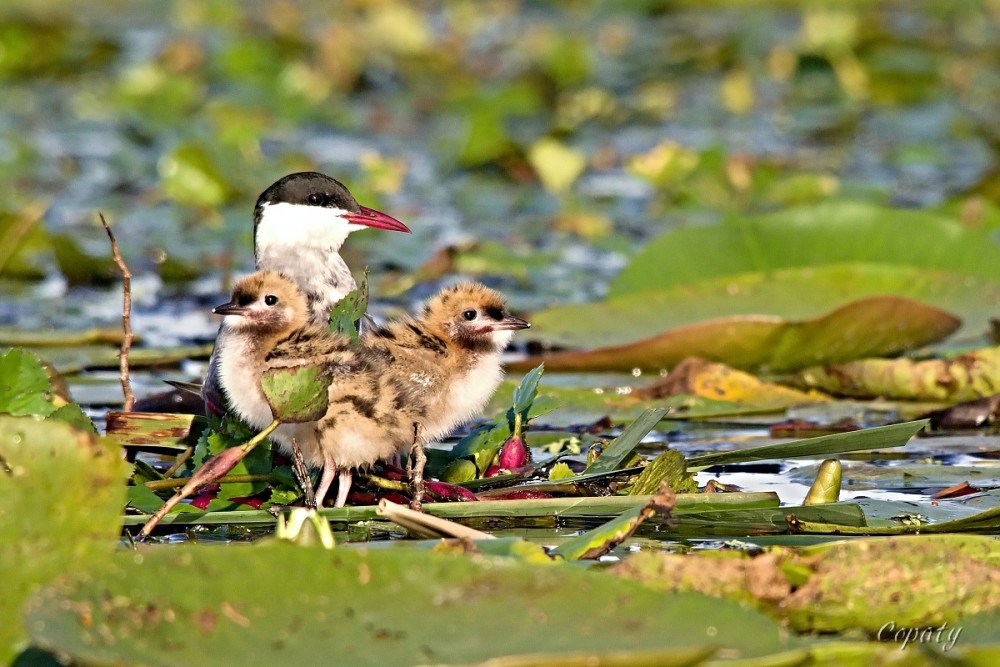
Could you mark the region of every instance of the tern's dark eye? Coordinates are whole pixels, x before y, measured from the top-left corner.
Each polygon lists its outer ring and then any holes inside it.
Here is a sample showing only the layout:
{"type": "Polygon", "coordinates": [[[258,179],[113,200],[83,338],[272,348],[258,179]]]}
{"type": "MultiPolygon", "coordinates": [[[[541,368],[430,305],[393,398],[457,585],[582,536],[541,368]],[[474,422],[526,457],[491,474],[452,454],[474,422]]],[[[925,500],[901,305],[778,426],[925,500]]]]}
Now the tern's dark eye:
{"type": "Polygon", "coordinates": [[[462,317],[467,321],[471,321],[475,319],[477,315],[477,311],[472,309],[463,312],[462,317]]]}
{"type": "Polygon", "coordinates": [[[269,306],[273,306],[277,304],[279,300],[277,296],[272,294],[269,294],[264,297],[264,301],[265,305],[269,306]]]}
{"type": "Polygon", "coordinates": [[[325,196],[321,193],[312,193],[307,196],[307,200],[309,204],[314,205],[323,205],[325,200],[325,196]]]}

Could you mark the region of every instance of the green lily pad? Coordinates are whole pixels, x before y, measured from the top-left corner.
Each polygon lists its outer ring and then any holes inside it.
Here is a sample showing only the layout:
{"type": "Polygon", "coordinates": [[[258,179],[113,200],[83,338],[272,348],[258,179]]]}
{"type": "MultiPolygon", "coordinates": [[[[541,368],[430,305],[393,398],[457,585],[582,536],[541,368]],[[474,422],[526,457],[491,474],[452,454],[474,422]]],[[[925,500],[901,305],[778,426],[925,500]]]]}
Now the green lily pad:
{"type": "Polygon", "coordinates": [[[80,662],[161,665],[249,665],[308,664],[324,654],[351,665],[468,664],[499,656],[536,655],[542,661],[580,652],[591,654],[657,652],[667,665],[679,656],[723,646],[731,657],[759,656],[796,645],[777,625],[754,610],[695,594],[665,595],[633,583],[572,567],[528,564],[509,559],[472,558],[429,553],[422,550],[312,549],[274,543],[265,548],[228,550],[183,547],[145,552],[140,559],[124,553],[87,572],[75,571],[40,592],[25,608],[26,622],[38,646],[67,653],[80,662]]]}
{"type": "Polygon", "coordinates": [[[80,246],[75,236],[68,234],[51,235],[52,246],[59,268],[70,285],[90,285],[105,286],[114,284],[119,275],[109,250],[106,256],[93,256],[84,251],[80,246]]]}
{"type": "Polygon", "coordinates": [[[959,328],[960,321],[947,312],[899,297],[872,297],[845,305],[819,318],[799,321],[790,321],[764,316],[737,316],[717,319],[673,329],[652,337],[621,345],[580,351],[571,351],[530,358],[511,364],[511,368],[517,370],[543,361],[551,371],[621,371],[636,368],[652,371],[673,368],[687,357],[701,357],[742,369],[761,369],[771,372],[783,372],[866,357],[891,355],[941,340],[959,328]]]}
{"type": "Polygon", "coordinates": [[[711,319],[739,315],[763,315],[792,319],[815,318],[855,300],[890,295],[908,298],[952,313],[963,321],[958,336],[976,336],[988,331],[993,305],[1000,302],[1000,284],[983,278],[914,267],[854,263],[811,267],[797,267],[713,277],[683,285],[674,285],[612,297],[599,303],[559,306],[532,314],[530,336],[566,347],[591,347],[616,345],[659,334],[670,329],[711,319]]]}
{"type": "Polygon", "coordinates": [[[129,467],[119,455],[119,448],[113,442],[73,428],[63,422],[26,417],[0,416],[0,569],[4,574],[4,593],[0,598],[0,661],[6,665],[26,636],[20,613],[21,606],[33,590],[71,568],[82,573],[107,559],[114,550],[121,527],[120,513],[125,497],[125,483],[129,467]]]}
{"type": "Polygon", "coordinates": [[[208,151],[196,142],[188,142],[179,145],[160,159],[159,168],[162,188],[168,196],[186,204],[207,207],[216,207],[226,202],[232,193],[224,174],[208,151]]]}
{"type": "Polygon", "coordinates": [[[1000,263],[1000,247],[986,230],[972,230],[954,219],[931,212],[887,207],[847,201],[829,201],[817,205],[787,210],[768,215],[731,220],[719,225],[693,227],[671,230],[645,247],[619,275],[610,287],[609,298],[691,283],[708,278],[794,267],[813,267],[840,263],[873,262],[944,271],[996,281],[996,268],[1000,263]]]}

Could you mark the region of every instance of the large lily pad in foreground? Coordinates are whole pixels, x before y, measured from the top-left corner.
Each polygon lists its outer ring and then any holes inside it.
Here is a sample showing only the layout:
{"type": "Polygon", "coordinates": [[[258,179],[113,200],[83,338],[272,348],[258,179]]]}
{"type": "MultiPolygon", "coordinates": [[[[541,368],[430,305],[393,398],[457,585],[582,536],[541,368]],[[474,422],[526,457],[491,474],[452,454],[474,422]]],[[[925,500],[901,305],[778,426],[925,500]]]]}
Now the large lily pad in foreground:
{"type": "Polygon", "coordinates": [[[511,560],[447,555],[413,551],[341,548],[331,551],[282,545],[261,548],[212,549],[183,547],[120,555],[101,567],[71,574],[39,593],[25,610],[34,641],[47,648],[63,650],[81,662],[157,665],[248,665],[313,664],[321,656],[343,665],[468,664],[496,656],[628,653],[656,657],[649,664],[689,664],[710,647],[727,647],[727,656],[759,656],[796,645],[777,625],[753,610],[696,594],[666,595],[633,583],[563,565],[532,565],[511,560]]]}
{"type": "Polygon", "coordinates": [[[3,574],[3,593],[0,597],[0,663],[6,664],[16,651],[16,645],[26,639],[21,620],[21,606],[32,590],[69,569],[83,571],[109,557],[117,542],[120,531],[120,512],[125,499],[125,482],[128,466],[120,457],[118,448],[109,441],[74,429],[66,423],[29,417],[1,416],[0,421],[0,570],[3,574]]]}

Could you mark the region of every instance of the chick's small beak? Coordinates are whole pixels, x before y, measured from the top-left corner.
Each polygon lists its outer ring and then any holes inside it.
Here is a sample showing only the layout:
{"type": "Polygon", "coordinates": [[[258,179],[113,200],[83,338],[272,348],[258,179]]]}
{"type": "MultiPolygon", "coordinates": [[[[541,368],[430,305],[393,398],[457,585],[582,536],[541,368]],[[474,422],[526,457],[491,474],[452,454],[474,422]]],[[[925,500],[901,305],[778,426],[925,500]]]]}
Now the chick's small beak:
{"type": "Polygon", "coordinates": [[[341,216],[353,224],[374,228],[410,233],[410,229],[405,224],[390,216],[373,209],[361,206],[359,213],[346,213],[341,216]]]}
{"type": "Polygon", "coordinates": [[[249,309],[244,306],[240,306],[232,301],[215,307],[212,312],[219,315],[245,315],[249,309]]]}
{"type": "Polygon", "coordinates": [[[493,328],[496,330],[517,330],[530,328],[530,323],[522,319],[508,315],[498,322],[493,328]]]}

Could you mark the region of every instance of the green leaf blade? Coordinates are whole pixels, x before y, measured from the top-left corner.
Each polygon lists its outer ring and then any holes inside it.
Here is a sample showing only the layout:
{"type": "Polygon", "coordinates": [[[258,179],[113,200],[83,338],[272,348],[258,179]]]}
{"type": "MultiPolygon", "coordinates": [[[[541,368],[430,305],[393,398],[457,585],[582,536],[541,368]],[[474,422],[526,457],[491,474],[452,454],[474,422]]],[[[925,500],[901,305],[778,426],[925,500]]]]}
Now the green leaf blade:
{"type": "Polygon", "coordinates": [[[668,411],[666,408],[650,408],[637,417],[591,464],[586,467],[582,474],[606,473],[617,469],[624,460],[628,457],[643,438],[661,421],[668,411]]]}

